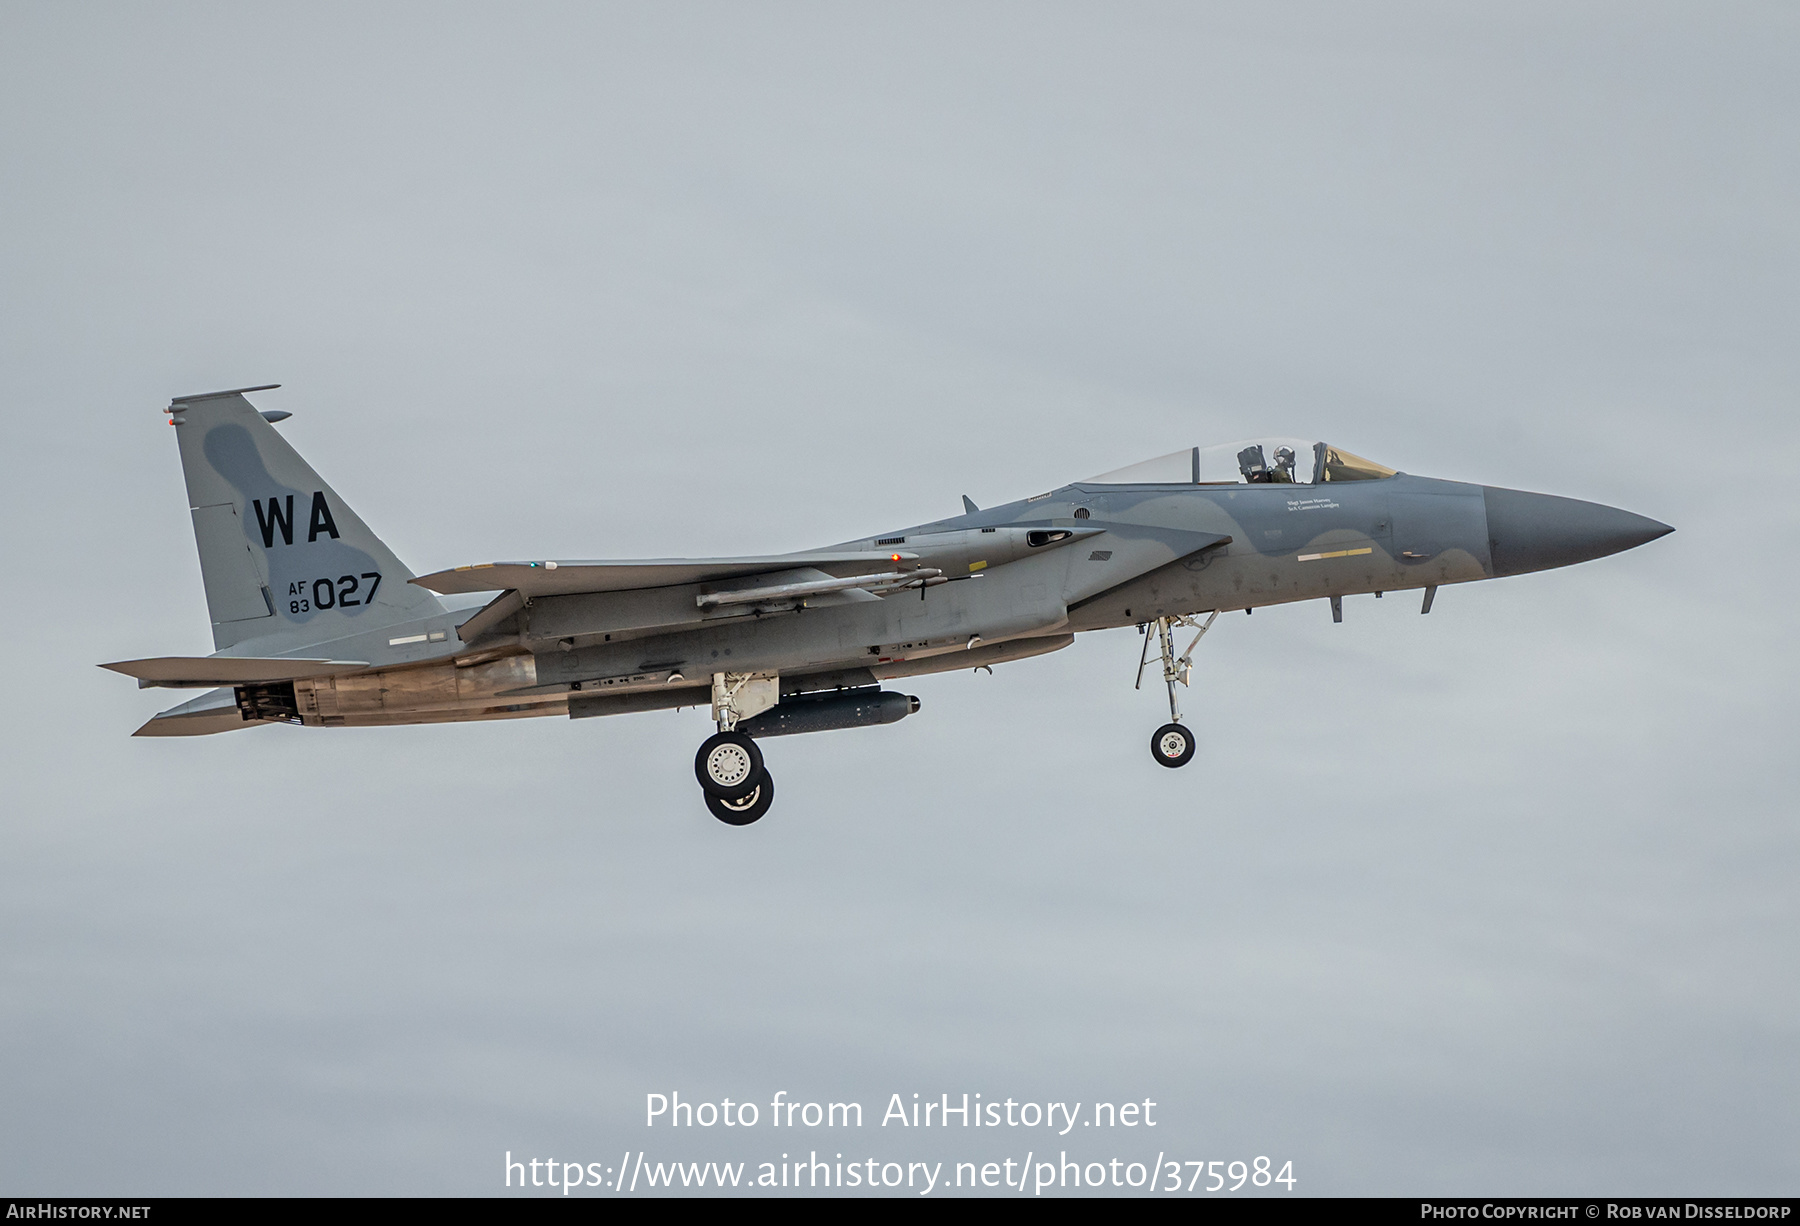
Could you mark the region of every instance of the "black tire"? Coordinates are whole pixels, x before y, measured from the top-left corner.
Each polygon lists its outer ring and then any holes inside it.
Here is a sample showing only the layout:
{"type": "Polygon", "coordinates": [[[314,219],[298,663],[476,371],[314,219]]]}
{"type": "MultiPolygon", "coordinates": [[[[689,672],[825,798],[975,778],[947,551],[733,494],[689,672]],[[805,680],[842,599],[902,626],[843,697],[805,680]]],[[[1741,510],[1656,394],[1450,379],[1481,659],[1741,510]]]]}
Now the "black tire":
{"type": "Polygon", "coordinates": [[[1170,768],[1178,768],[1188,763],[1194,756],[1196,749],[1196,741],[1192,731],[1180,723],[1168,723],[1156,730],[1151,739],[1151,750],[1153,757],[1160,765],[1170,768]]]}
{"type": "Polygon", "coordinates": [[[774,788],[771,775],[765,770],[759,774],[757,786],[743,800],[727,801],[708,794],[703,795],[708,809],[719,821],[734,826],[747,826],[757,821],[769,811],[774,798],[774,788]]]}
{"type": "Polygon", "coordinates": [[[736,802],[754,791],[764,770],[762,755],[752,738],[741,732],[718,732],[701,744],[695,759],[695,773],[700,786],[709,796],[736,802]]]}

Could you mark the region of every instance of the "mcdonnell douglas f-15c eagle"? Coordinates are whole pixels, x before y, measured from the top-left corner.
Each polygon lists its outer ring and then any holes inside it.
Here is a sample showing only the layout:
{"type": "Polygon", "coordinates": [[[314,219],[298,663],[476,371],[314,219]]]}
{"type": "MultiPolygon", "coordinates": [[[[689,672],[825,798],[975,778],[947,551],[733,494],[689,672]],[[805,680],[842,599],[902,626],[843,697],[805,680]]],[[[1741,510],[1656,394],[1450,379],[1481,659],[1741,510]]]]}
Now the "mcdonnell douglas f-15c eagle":
{"type": "Polygon", "coordinates": [[[137,736],[199,735],[272,722],[346,728],[565,714],[577,718],[709,704],[718,731],[699,747],[695,770],[709,808],[721,821],[744,826],[768,812],[774,787],[757,742],[771,736],[890,723],[918,710],[917,699],[880,687],[883,681],[1023,659],[1068,647],[1076,632],[1136,625],[1144,637],[1139,683],[1155,642],[1172,716],[1150,739],[1156,762],[1178,768],[1194,757],[1195,737],[1180,721],[1176,683],[1188,683],[1192,650],[1221,611],[1324,598],[1339,622],[1343,596],[1421,588],[1427,614],[1439,586],[1565,566],[1632,548],[1673,531],[1660,522],[1591,502],[1402,474],[1323,442],[1270,439],[1180,451],[988,510],[964,498],[965,514],[812,551],[751,558],[490,562],[415,577],[273,428],[288,413],[256,410],[244,396],[275,385],[176,398],[167,409],[179,441],[216,653],[104,664],[146,686],[212,690],[152,718],[137,736]],[[1179,655],[1174,634],[1182,626],[1198,631],[1179,655]]]}

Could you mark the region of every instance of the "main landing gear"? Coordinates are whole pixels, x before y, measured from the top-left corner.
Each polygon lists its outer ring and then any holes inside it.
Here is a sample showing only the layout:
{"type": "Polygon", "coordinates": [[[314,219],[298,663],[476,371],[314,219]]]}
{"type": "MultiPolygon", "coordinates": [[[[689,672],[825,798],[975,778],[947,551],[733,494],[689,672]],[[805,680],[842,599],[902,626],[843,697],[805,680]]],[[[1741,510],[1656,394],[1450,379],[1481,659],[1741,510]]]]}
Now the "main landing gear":
{"type": "Polygon", "coordinates": [[[1190,684],[1193,650],[1218,616],[1216,609],[1202,624],[1186,616],[1162,617],[1139,627],[1145,638],[1139,666],[1136,688],[1141,688],[1143,674],[1148,663],[1149,627],[1153,625],[1160,650],[1163,679],[1167,687],[1171,721],[1156,730],[1151,739],[1151,753],[1156,763],[1169,768],[1179,768],[1192,760],[1196,750],[1196,740],[1192,731],[1182,724],[1175,688],[1177,682],[1184,686],[1190,684]],[[1172,631],[1176,626],[1195,627],[1197,632],[1185,651],[1178,658],[1174,652],[1172,631]]]}
{"type": "Polygon", "coordinates": [[[719,731],[702,743],[695,757],[695,772],[709,811],[722,822],[739,827],[754,823],[767,813],[774,799],[774,786],[756,741],[736,729],[738,722],[773,706],[779,695],[777,678],[723,673],[713,675],[713,712],[719,731]]]}

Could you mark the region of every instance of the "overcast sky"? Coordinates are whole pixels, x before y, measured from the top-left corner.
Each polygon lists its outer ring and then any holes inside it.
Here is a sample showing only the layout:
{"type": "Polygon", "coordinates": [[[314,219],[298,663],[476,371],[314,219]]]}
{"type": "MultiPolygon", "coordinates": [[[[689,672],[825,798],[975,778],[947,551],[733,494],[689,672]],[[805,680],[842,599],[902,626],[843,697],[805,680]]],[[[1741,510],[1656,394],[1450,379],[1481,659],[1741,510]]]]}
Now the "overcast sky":
{"type": "Polygon", "coordinates": [[[1291,1159],[1299,1193],[1791,1193],[1800,1170],[1794,708],[1800,299],[1800,13],[1785,4],[76,5],[0,5],[0,506],[10,668],[0,723],[0,1193],[499,1193],[503,1154],[616,1165],[619,1154],[761,1161],[794,1150],[894,1159],[1291,1159]],[[131,740],[134,727],[184,695],[137,689],[96,662],[211,650],[196,555],[165,405],[170,396],[271,381],[287,435],[415,571],[500,558],[709,555],[808,548],[1011,499],[1175,448],[1261,434],[1312,435],[1406,471],[1597,499],[1677,526],[1647,548],[1561,571],[1443,590],[1426,619],[1413,596],[1300,604],[1222,620],[1200,650],[1186,708],[1201,750],[1177,773],[1149,760],[1161,696],[1130,688],[1140,642],[1130,629],[1089,635],[1056,657],[903,683],[924,708],[901,725],[771,742],[776,810],[741,831],[708,817],[690,771],[703,712],[354,731],[266,728],[190,740],[131,740]],[[875,1123],[891,1093],[1027,1101],[1155,1100],[1155,1132],[907,1132],[875,1123]],[[861,1131],[645,1130],[644,1095],[767,1100],[862,1101],[861,1131]]]}

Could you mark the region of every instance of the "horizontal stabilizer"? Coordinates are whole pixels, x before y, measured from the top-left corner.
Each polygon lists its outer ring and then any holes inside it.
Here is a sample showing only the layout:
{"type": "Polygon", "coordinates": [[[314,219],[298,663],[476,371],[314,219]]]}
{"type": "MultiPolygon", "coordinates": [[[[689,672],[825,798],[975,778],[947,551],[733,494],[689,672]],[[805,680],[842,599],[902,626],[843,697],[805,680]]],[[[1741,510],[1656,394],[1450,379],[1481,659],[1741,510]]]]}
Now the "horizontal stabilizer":
{"type": "Polygon", "coordinates": [[[270,721],[245,720],[231,688],[216,690],[160,713],[140,727],[133,735],[140,737],[160,737],[208,735],[251,727],[266,726],[270,721]]]}
{"type": "Polygon", "coordinates": [[[99,666],[157,686],[209,686],[265,683],[357,672],[369,668],[368,662],[321,659],[214,657],[163,657],[108,663],[99,666]]]}
{"type": "Polygon", "coordinates": [[[881,551],[852,551],[737,558],[543,562],[504,562],[467,566],[420,576],[409,581],[442,595],[512,590],[529,597],[632,590],[706,582],[805,567],[814,568],[840,578],[919,559],[916,553],[881,551]]]}

